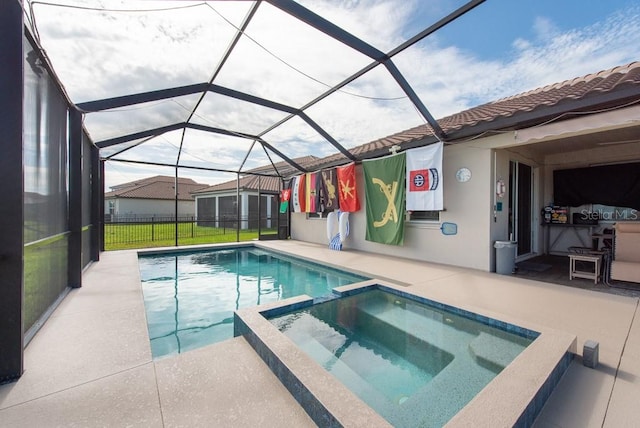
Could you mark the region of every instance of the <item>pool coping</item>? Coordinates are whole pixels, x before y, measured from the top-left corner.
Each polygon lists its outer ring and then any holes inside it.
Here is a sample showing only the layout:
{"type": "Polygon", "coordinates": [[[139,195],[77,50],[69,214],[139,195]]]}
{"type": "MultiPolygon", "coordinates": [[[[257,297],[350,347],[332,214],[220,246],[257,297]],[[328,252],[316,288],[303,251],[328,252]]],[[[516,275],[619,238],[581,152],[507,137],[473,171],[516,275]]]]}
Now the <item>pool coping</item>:
{"type": "Polygon", "coordinates": [[[255,307],[237,310],[234,314],[234,335],[244,337],[316,423],[322,426],[390,426],[390,424],[333,376],[325,370],[268,321],[267,317],[299,309],[333,298],[351,295],[373,288],[380,288],[414,300],[476,317],[497,327],[524,334],[539,333],[538,337],[509,365],[447,423],[447,427],[504,426],[530,426],[571,362],[577,350],[577,340],[575,335],[525,322],[503,322],[494,314],[488,314],[476,308],[457,308],[410,293],[404,286],[381,280],[375,279],[335,288],[336,297],[314,299],[308,296],[300,296],[255,307]]]}
{"type": "MultiPolygon", "coordinates": [[[[347,272],[356,275],[367,278],[372,278],[371,274],[365,271],[351,268],[343,265],[329,262],[321,262],[313,258],[280,249],[274,248],[268,245],[264,245],[264,241],[244,241],[240,242],[233,242],[210,244],[202,244],[190,246],[176,247],[157,247],[145,249],[135,249],[137,256],[147,256],[182,253],[203,252],[230,249],[236,248],[251,247],[273,252],[288,257],[296,258],[313,264],[325,266],[334,269],[347,272]]],[[[390,281],[403,286],[410,286],[411,284],[398,281],[394,281],[378,276],[376,278],[382,281],[390,281]]]]}

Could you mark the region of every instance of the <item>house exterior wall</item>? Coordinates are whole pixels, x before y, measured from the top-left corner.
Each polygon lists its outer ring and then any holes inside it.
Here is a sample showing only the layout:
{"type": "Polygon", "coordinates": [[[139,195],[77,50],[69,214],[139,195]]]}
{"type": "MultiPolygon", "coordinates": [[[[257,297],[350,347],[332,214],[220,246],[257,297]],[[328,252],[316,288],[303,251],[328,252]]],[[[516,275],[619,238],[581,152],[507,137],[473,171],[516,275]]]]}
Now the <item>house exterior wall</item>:
{"type": "MultiPolygon", "coordinates": [[[[443,156],[444,211],[440,213],[440,222],[408,222],[405,231],[405,242],[403,246],[386,245],[365,241],[366,217],[364,209],[350,215],[350,235],[344,244],[344,249],[353,249],[419,260],[474,268],[488,271],[492,269],[494,261],[493,237],[498,235],[497,229],[492,229],[493,213],[493,150],[489,147],[483,148],[481,142],[477,141],[472,148],[464,145],[446,146],[443,156]],[[458,183],[455,178],[456,171],[463,166],[472,170],[472,179],[465,183],[458,183]],[[452,222],[458,225],[458,235],[444,236],[440,229],[441,222],[452,222]]],[[[291,213],[291,237],[294,239],[328,245],[325,219],[307,219],[305,213],[291,213]]],[[[366,205],[362,169],[359,164],[356,169],[359,196],[362,208],[366,205]]],[[[501,224],[505,222],[506,212],[500,215],[501,224]]]]}
{"type": "MultiPolygon", "coordinates": [[[[509,180],[511,161],[530,166],[532,172],[531,225],[531,252],[518,257],[516,261],[549,252],[550,243],[555,242],[554,248],[565,249],[569,246],[591,244],[591,231],[588,227],[575,229],[583,238],[581,242],[574,233],[560,233],[559,228],[544,226],[541,212],[544,206],[553,202],[553,172],[558,169],[576,168],[605,164],[640,161],[640,144],[632,128],[627,134],[630,138],[621,143],[605,144],[595,148],[567,150],[564,139],[571,138],[574,145],[583,137],[587,142],[592,134],[597,135],[596,141],[600,141],[605,131],[635,126],[640,110],[639,105],[625,109],[580,117],[521,130],[506,132],[445,147],[443,162],[445,211],[440,213],[440,221],[428,223],[406,222],[404,246],[384,245],[365,241],[366,219],[364,210],[350,214],[351,234],[344,244],[345,250],[354,249],[382,254],[491,271],[495,271],[495,240],[509,240],[509,196],[513,190],[510,186],[509,180]],[[466,183],[457,183],[455,173],[462,165],[472,170],[472,179],[466,183]],[[443,221],[458,224],[458,234],[454,236],[443,236],[439,227],[443,221]],[[496,181],[503,179],[506,186],[503,197],[496,195],[496,181]],[[502,210],[497,210],[498,202],[502,202],[502,210]]],[[[327,245],[326,219],[307,219],[304,213],[291,213],[291,238],[327,245]]],[[[361,207],[365,205],[362,167],[358,165],[356,170],[361,207]]],[[[597,232],[613,222],[601,221],[592,231],[597,232]]],[[[580,212],[579,206],[569,211],[580,212]]]]}
{"type": "MultiPolygon", "coordinates": [[[[105,200],[105,214],[109,214],[109,205],[110,201],[114,201],[114,207],[113,216],[126,217],[136,216],[141,217],[164,216],[169,216],[173,217],[175,213],[175,201],[169,200],[137,199],[131,198],[117,198],[105,200]]],[[[178,201],[178,217],[184,217],[195,216],[195,201],[178,201]]]]}

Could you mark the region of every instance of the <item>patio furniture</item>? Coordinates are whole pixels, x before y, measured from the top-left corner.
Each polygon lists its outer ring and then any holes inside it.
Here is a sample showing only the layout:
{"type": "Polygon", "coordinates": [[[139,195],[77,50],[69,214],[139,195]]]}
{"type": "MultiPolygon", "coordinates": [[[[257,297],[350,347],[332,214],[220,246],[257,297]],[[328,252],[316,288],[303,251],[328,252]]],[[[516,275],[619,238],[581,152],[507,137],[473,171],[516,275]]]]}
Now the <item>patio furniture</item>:
{"type": "Polygon", "coordinates": [[[545,247],[545,254],[566,254],[567,250],[566,243],[580,243],[581,246],[587,248],[593,246],[592,237],[595,225],[589,224],[554,223],[553,223],[545,223],[546,232],[545,247]]]}
{"type": "Polygon", "coordinates": [[[609,229],[604,229],[602,233],[592,233],[593,247],[595,249],[604,249],[611,246],[612,241],[613,237],[613,230],[609,229]]]}
{"type": "Polygon", "coordinates": [[[570,265],[570,270],[569,272],[570,280],[577,278],[593,279],[596,285],[600,280],[602,259],[602,254],[584,253],[577,253],[569,253],[570,265]],[[593,263],[593,270],[583,270],[583,263],[576,263],[581,262],[593,263]]]}
{"type": "Polygon", "coordinates": [[[640,282],[640,223],[624,222],[622,223],[616,223],[614,227],[615,231],[614,238],[613,253],[611,263],[611,279],[632,282],[640,282]]]}

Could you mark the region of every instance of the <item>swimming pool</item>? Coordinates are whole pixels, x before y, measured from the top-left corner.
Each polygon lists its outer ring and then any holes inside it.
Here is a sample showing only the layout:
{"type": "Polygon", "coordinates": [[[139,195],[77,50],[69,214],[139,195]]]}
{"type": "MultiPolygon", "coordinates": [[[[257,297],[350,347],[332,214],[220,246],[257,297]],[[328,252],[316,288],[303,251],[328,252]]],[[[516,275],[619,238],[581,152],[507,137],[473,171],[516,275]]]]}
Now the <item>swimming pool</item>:
{"type": "Polygon", "coordinates": [[[233,310],[276,301],[303,294],[315,297],[330,295],[333,287],[364,281],[365,277],[331,268],[297,258],[251,246],[209,250],[152,254],[139,254],[139,265],[152,353],[154,358],[175,354],[231,338],[233,334],[233,310]]]}
{"type": "Polygon", "coordinates": [[[336,297],[330,301],[300,297],[262,307],[243,309],[234,314],[235,335],[244,337],[319,426],[336,426],[442,426],[450,423],[454,426],[530,426],[571,362],[576,342],[576,336],[544,327],[534,330],[414,295],[401,286],[374,280],[335,289],[336,297]]]}

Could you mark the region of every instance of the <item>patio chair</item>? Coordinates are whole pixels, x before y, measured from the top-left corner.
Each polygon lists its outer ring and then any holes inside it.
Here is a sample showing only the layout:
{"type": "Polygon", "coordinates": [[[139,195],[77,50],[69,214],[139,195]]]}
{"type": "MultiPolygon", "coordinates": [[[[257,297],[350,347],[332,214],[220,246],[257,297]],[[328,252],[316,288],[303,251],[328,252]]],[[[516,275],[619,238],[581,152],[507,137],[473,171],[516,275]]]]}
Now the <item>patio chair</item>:
{"type": "Polygon", "coordinates": [[[616,280],[640,283],[640,223],[625,222],[623,223],[616,223],[614,226],[615,231],[614,236],[610,275],[611,279],[616,280]]]}

